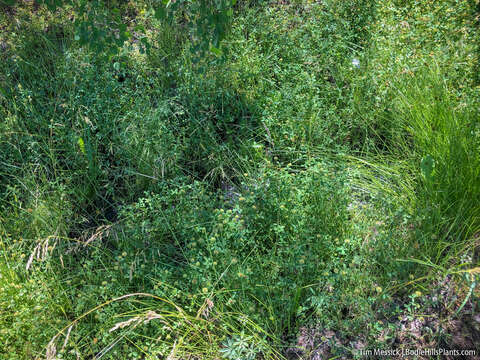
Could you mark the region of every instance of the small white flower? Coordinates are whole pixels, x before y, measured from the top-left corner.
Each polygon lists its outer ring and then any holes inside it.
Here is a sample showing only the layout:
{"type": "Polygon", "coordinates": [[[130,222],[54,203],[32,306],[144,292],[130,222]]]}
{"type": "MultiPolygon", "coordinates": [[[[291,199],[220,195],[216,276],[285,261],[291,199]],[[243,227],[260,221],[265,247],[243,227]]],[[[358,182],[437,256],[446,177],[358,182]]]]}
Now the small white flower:
{"type": "Polygon", "coordinates": [[[355,58],[352,61],[352,63],[353,67],[358,68],[360,67],[360,63],[359,59],[355,58]]]}

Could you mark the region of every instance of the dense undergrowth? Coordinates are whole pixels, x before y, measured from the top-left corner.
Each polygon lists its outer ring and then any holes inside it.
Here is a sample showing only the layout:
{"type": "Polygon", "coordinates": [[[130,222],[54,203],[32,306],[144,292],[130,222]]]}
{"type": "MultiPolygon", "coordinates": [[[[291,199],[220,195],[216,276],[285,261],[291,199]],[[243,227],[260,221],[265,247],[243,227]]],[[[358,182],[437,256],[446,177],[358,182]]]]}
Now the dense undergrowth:
{"type": "Polygon", "coordinates": [[[52,12],[29,5],[2,8],[0,28],[1,61],[0,80],[0,355],[1,359],[294,359],[361,358],[360,349],[439,347],[479,350],[478,245],[480,234],[479,7],[478,1],[339,1],[322,1],[253,1],[239,5],[221,55],[193,56],[181,24],[167,24],[155,19],[142,2],[126,3],[130,22],[143,25],[153,49],[147,54],[140,52],[136,40],[127,43],[116,56],[108,56],[77,44],[67,8],[52,12]]]}

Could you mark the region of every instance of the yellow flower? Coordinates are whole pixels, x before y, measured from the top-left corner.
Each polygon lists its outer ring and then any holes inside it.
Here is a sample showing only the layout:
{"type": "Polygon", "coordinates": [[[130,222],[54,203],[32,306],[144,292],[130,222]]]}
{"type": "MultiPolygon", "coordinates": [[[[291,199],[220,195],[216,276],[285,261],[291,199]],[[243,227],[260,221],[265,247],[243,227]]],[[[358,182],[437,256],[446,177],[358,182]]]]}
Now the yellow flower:
{"type": "Polygon", "coordinates": [[[381,293],[383,289],[379,286],[378,286],[374,289],[379,293],[381,293]]]}
{"type": "Polygon", "coordinates": [[[204,287],[202,290],[203,293],[207,293],[208,292],[208,288],[204,287]]]}

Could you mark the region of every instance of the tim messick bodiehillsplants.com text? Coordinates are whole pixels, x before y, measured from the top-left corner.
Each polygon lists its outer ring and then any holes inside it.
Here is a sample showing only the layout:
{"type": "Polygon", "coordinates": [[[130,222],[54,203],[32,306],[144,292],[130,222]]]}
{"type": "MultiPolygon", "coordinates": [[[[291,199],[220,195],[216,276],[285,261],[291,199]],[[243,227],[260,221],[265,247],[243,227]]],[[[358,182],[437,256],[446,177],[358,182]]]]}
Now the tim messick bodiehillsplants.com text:
{"type": "Polygon", "coordinates": [[[409,356],[442,356],[440,355],[449,356],[476,356],[476,350],[465,350],[434,348],[428,348],[426,349],[376,349],[360,350],[360,355],[365,356],[402,356],[400,357],[409,356]]]}

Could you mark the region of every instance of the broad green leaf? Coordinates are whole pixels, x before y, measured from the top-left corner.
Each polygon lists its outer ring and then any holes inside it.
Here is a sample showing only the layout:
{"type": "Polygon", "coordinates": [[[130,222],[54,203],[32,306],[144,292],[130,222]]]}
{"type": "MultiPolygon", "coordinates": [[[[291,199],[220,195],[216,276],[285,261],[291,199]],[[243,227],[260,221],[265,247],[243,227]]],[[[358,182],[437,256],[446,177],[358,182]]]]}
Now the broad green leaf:
{"type": "Polygon", "coordinates": [[[432,175],[435,164],[435,162],[432,156],[428,154],[423,158],[422,158],[420,166],[422,174],[428,179],[430,179],[432,175]]]}
{"type": "Polygon", "coordinates": [[[210,51],[216,55],[218,57],[222,56],[223,52],[218,48],[214,46],[211,46],[210,49],[210,51]]]}
{"type": "Polygon", "coordinates": [[[82,153],[84,154],[86,153],[85,149],[85,145],[84,141],[82,137],[79,137],[77,142],[79,146],[82,153]]]}

